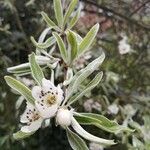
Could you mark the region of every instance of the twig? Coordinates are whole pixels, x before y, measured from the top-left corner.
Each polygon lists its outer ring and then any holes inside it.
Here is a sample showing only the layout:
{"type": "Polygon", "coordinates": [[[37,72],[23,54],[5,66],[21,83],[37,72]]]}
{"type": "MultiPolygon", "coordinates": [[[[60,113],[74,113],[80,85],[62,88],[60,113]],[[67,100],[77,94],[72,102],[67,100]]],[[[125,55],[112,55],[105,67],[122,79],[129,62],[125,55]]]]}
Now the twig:
{"type": "MultiPolygon", "coordinates": [[[[107,12],[109,12],[127,21],[131,23],[132,23],[138,27],[142,28],[147,31],[150,31],[150,28],[145,26],[144,26],[136,21],[124,15],[117,12],[112,9],[108,8],[105,6],[98,4],[95,2],[91,0],[79,0],[82,1],[91,5],[93,5],[97,7],[98,8],[102,9],[107,12]]],[[[97,13],[99,13],[98,11],[97,13]]]]}

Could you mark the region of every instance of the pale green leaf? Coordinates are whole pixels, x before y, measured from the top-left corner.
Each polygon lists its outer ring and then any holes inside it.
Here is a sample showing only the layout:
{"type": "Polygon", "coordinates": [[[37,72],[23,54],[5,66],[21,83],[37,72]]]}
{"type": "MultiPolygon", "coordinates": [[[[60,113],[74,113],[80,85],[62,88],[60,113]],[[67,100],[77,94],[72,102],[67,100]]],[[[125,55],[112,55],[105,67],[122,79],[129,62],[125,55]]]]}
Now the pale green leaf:
{"type": "Polygon", "coordinates": [[[68,128],[66,129],[67,135],[67,136],[69,143],[73,150],[88,150],[88,148],[86,144],[83,139],[81,139],[78,135],[73,132],[68,128]]]}
{"type": "Polygon", "coordinates": [[[61,26],[62,28],[63,22],[63,11],[62,7],[61,0],[53,0],[54,8],[55,13],[55,17],[60,28],[61,26]]]}
{"type": "Polygon", "coordinates": [[[27,133],[21,132],[23,131],[19,131],[15,133],[14,132],[13,136],[15,140],[21,140],[30,136],[36,132],[27,133]]]}
{"type": "Polygon", "coordinates": [[[70,105],[77,101],[79,99],[87,93],[89,92],[98,85],[102,78],[103,74],[102,72],[101,72],[97,74],[91,82],[87,85],[86,86],[82,91],[78,93],[74,96],[70,98],[67,105],[70,105]]]}
{"type": "Polygon", "coordinates": [[[99,29],[99,24],[97,24],[93,26],[83,39],[79,45],[79,47],[78,56],[79,56],[85,52],[87,49],[88,51],[89,46],[90,47],[94,40],[96,36],[99,29]]]}
{"type": "Polygon", "coordinates": [[[113,140],[109,140],[101,138],[100,138],[89,133],[83,129],[74,117],[72,119],[72,126],[73,128],[79,135],[88,140],[102,145],[107,146],[116,144],[113,140]]]}
{"type": "Polygon", "coordinates": [[[53,34],[53,35],[56,39],[60,52],[63,59],[67,64],[67,51],[64,43],[62,39],[59,35],[59,33],[58,35],[55,31],[53,34]]]}
{"type": "Polygon", "coordinates": [[[37,63],[35,59],[35,55],[33,52],[29,57],[29,61],[32,75],[36,82],[40,85],[42,84],[42,80],[44,77],[44,75],[41,68],[40,67],[37,63]]]}
{"type": "Polygon", "coordinates": [[[79,8],[75,13],[75,14],[71,20],[70,20],[68,28],[70,29],[74,27],[74,26],[77,22],[80,16],[81,8],[79,8]]]}
{"type": "Polygon", "coordinates": [[[92,113],[75,113],[75,117],[80,124],[87,125],[93,125],[99,128],[108,132],[117,134],[118,133],[126,131],[127,132],[132,132],[135,131],[128,128],[129,127],[125,127],[123,126],[118,124],[117,122],[113,121],[112,121],[101,115],[96,114],[92,113]]]}
{"type": "Polygon", "coordinates": [[[34,37],[31,36],[31,40],[32,42],[36,47],[41,49],[45,49],[53,45],[56,41],[54,37],[51,37],[47,39],[44,43],[39,43],[35,41],[34,37]]]}
{"type": "Polygon", "coordinates": [[[77,6],[78,0],[72,0],[66,12],[64,17],[64,21],[63,25],[64,27],[67,22],[71,14],[75,8],[76,4],[77,6]]]}
{"type": "Polygon", "coordinates": [[[45,12],[41,12],[41,14],[44,20],[50,28],[52,28],[58,31],[60,31],[59,27],[51,20],[45,12]]]}
{"type": "Polygon", "coordinates": [[[70,56],[71,60],[69,61],[74,62],[72,61],[76,58],[78,50],[78,45],[76,35],[74,35],[74,33],[72,31],[68,30],[67,37],[67,39],[71,49],[71,58],[70,56]]]}
{"type": "Polygon", "coordinates": [[[31,90],[19,81],[9,76],[5,76],[5,79],[8,85],[12,88],[17,91],[22,95],[23,95],[26,100],[33,104],[34,104],[34,98],[32,96],[31,90]]]}

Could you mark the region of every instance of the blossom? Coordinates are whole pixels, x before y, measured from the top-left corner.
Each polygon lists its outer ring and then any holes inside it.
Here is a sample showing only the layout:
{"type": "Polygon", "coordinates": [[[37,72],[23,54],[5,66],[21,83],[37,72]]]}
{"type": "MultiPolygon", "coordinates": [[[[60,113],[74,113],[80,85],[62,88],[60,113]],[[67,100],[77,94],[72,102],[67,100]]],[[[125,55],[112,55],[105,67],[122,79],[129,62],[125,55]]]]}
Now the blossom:
{"type": "Polygon", "coordinates": [[[99,144],[93,142],[92,141],[89,145],[90,150],[103,150],[104,148],[99,144]]]}
{"type": "Polygon", "coordinates": [[[33,87],[32,91],[32,95],[35,99],[35,105],[38,110],[40,113],[40,115],[44,118],[49,118],[55,116],[56,113],[63,99],[63,92],[59,85],[56,87],[51,81],[44,78],[42,80],[42,86],[37,86],[33,87]]]}
{"type": "Polygon", "coordinates": [[[113,104],[108,107],[108,111],[110,114],[114,114],[114,115],[118,114],[119,110],[118,106],[116,105],[118,104],[113,104]]]}
{"type": "Polygon", "coordinates": [[[119,53],[122,55],[129,53],[132,51],[130,46],[127,41],[127,36],[123,35],[122,36],[122,40],[119,41],[118,50],[119,48],[119,53]]]}
{"type": "Polygon", "coordinates": [[[71,125],[73,114],[73,110],[63,109],[65,108],[60,108],[57,113],[56,118],[57,123],[62,126],[67,126],[71,125]]]}
{"type": "Polygon", "coordinates": [[[27,101],[27,106],[25,111],[22,115],[20,119],[21,124],[22,123],[23,123],[27,124],[21,128],[21,131],[26,133],[33,132],[39,129],[40,128],[43,121],[43,119],[40,115],[39,111],[37,110],[35,106],[28,102],[27,101]]]}

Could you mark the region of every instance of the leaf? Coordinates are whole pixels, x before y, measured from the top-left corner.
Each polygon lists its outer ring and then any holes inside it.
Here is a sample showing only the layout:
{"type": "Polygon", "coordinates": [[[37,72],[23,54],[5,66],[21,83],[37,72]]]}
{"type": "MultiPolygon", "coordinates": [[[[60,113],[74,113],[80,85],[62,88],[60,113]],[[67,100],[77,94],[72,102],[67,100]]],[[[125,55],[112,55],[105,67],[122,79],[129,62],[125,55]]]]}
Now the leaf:
{"type": "Polygon", "coordinates": [[[49,27],[54,29],[58,31],[60,31],[60,30],[56,24],[50,19],[46,13],[42,11],[41,14],[44,20],[48,25],[49,27]]]}
{"type": "Polygon", "coordinates": [[[54,37],[51,37],[47,39],[44,43],[37,43],[34,38],[34,37],[31,36],[31,40],[34,45],[38,48],[43,49],[45,49],[53,45],[56,41],[54,37]]]}
{"type": "Polygon", "coordinates": [[[73,116],[72,122],[72,126],[75,131],[81,136],[86,139],[93,142],[106,146],[113,145],[115,144],[113,140],[108,140],[101,138],[95,136],[91,134],[84,130],[76,120],[73,116]]]}
{"type": "Polygon", "coordinates": [[[78,0],[72,0],[65,14],[64,19],[63,26],[65,26],[65,24],[66,24],[68,20],[71,15],[71,14],[75,8],[76,4],[77,6],[78,0]]]}
{"type": "Polygon", "coordinates": [[[96,37],[97,33],[99,29],[99,24],[95,24],[97,25],[94,25],[83,39],[81,43],[80,42],[79,47],[78,56],[79,56],[85,52],[87,49],[88,51],[88,49],[93,42],[95,37],[96,37]]]}
{"type": "Polygon", "coordinates": [[[69,24],[69,28],[68,26],[69,29],[73,28],[76,23],[78,20],[80,16],[81,8],[79,8],[76,12],[74,16],[71,20],[69,24]]]}
{"type": "Polygon", "coordinates": [[[21,132],[23,131],[19,131],[13,134],[14,139],[19,140],[21,140],[30,136],[36,132],[27,133],[21,132]]]}
{"type": "Polygon", "coordinates": [[[53,34],[53,35],[56,39],[60,52],[63,59],[67,64],[67,53],[65,45],[62,39],[59,35],[59,33],[58,35],[55,31],[53,34]]]}
{"type": "Polygon", "coordinates": [[[53,0],[54,8],[55,13],[55,17],[58,23],[59,27],[62,27],[63,23],[63,12],[62,7],[61,0],[53,0]]]}
{"type": "Polygon", "coordinates": [[[69,30],[67,34],[67,38],[69,45],[70,43],[71,51],[71,61],[72,63],[75,58],[76,58],[78,50],[78,45],[76,37],[73,32],[69,30]]]}
{"type": "Polygon", "coordinates": [[[81,139],[78,135],[73,132],[68,128],[66,129],[67,135],[67,137],[71,147],[72,147],[73,150],[88,150],[88,148],[86,144],[83,139],[81,139]]]}
{"type": "Polygon", "coordinates": [[[44,75],[41,68],[40,67],[37,63],[35,59],[35,55],[33,52],[29,57],[29,61],[32,75],[36,82],[40,85],[42,85],[42,80],[44,77],[44,75]]]}
{"type": "Polygon", "coordinates": [[[102,78],[103,74],[101,71],[100,73],[98,73],[95,77],[82,91],[82,92],[77,93],[76,95],[71,98],[69,99],[71,100],[69,100],[67,105],[70,105],[77,101],[79,99],[87,93],[89,92],[98,85],[102,78]]]}
{"type": "Polygon", "coordinates": [[[93,125],[99,128],[108,132],[117,134],[118,133],[125,131],[129,132],[133,132],[135,130],[132,130],[127,127],[122,126],[117,123],[118,122],[112,121],[111,121],[105,117],[104,116],[92,113],[75,113],[75,117],[80,124],[87,125],[93,125]]]}
{"type": "Polygon", "coordinates": [[[84,80],[98,68],[104,60],[105,56],[104,52],[103,54],[102,52],[101,56],[100,56],[90,63],[83,69],[77,72],[74,76],[69,86],[68,85],[68,89],[66,93],[66,97],[65,101],[67,101],[73,93],[75,93],[77,89],[84,80]]]}
{"type": "Polygon", "coordinates": [[[9,76],[6,76],[4,77],[8,85],[12,88],[17,91],[22,95],[23,95],[26,100],[33,104],[34,104],[34,98],[32,97],[31,90],[29,89],[23,84],[19,81],[9,76]]]}

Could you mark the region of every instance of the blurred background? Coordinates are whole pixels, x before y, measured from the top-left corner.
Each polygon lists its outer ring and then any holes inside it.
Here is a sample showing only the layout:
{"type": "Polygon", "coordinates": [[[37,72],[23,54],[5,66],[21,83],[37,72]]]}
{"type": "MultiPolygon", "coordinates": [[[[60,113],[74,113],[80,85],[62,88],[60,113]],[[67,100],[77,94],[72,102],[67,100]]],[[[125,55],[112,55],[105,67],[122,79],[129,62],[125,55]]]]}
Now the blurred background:
{"type": "MultiPolygon", "coordinates": [[[[150,0],[80,0],[78,7],[82,8],[81,16],[77,24],[74,28],[81,36],[84,36],[93,25],[98,22],[100,25],[100,29],[92,49],[80,58],[75,65],[77,69],[83,68],[86,64],[99,55],[101,50],[105,51],[106,58],[102,66],[104,73],[103,80],[99,86],[86,96],[76,105],[77,111],[95,112],[104,115],[110,119],[115,119],[121,124],[128,125],[137,130],[131,135],[124,133],[117,135],[110,134],[93,127],[84,127],[90,132],[105,138],[113,138],[117,140],[118,144],[105,150],[150,150],[150,67],[150,0]]],[[[28,61],[28,54],[35,50],[35,48],[30,40],[30,36],[33,36],[37,39],[46,26],[40,14],[41,11],[45,11],[53,20],[54,14],[52,0],[0,0],[0,150],[63,150],[61,149],[69,150],[71,149],[69,145],[65,134],[63,130],[53,124],[49,127],[41,129],[29,138],[21,141],[15,141],[11,135],[19,129],[19,116],[24,109],[20,106],[23,100],[10,89],[6,84],[3,77],[8,74],[6,68],[28,61]]],[[[21,79],[27,86],[32,87],[33,85],[30,77],[25,77],[21,79]]],[[[93,143],[89,143],[90,150],[103,150],[103,148],[93,143]]],[[[69,0],[63,0],[64,10],[69,0]]]]}

